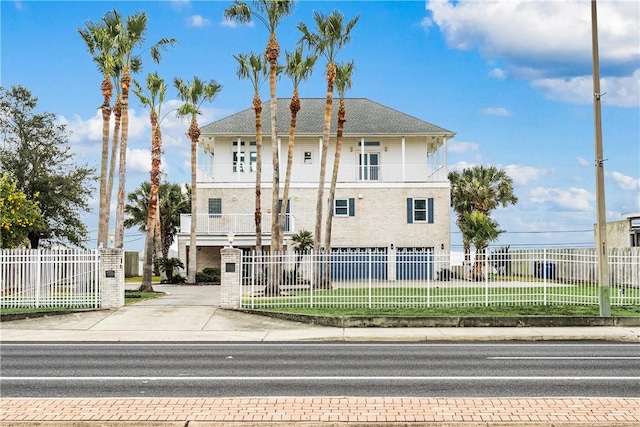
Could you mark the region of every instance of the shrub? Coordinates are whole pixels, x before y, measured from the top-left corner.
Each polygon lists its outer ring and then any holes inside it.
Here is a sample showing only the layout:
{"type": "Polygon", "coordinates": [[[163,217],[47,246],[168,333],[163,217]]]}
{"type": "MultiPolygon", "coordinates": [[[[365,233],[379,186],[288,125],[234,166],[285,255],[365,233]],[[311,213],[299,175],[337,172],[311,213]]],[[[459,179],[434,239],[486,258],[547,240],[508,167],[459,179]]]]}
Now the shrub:
{"type": "Polygon", "coordinates": [[[210,283],[219,283],[221,276],[220,268],[207,267],[209,268],[202,269],[204,270],[196,273],[196,282],[199,283],[207,282],[210,283]]]}

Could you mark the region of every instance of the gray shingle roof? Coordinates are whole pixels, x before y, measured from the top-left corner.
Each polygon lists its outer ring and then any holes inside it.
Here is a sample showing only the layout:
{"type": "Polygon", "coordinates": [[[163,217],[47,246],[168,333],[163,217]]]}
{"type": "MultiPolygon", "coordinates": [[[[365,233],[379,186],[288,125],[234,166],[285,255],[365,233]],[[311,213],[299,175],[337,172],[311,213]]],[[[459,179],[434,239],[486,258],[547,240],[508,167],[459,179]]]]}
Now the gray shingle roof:
{"type": "MultiPolygon", "coordinates": [[[[344,136],[375,135],[441,135],[451,137],[455,134],[450,131],[365,98],[345,98],[346,120],[344,131],[344,136]]],[[[255,112],[250,108],[201,127],[201,135],[250,135],[255,134],[255,112]]],[[[296,135],[322,135],[325,103],[325,98],[302,98],[301,103],[301,109],[297,117],[296,135]]],[[[279,98],[277,102],[278,116],[278,135],[288,134],[290,122],[289,98],[279,98]]],[[[271,131],[270,120],[270,102],[266,100],[263,104],[263,133],[265,137],[269,136],[271,131]]],[[[331,133],[335,135],[337,123],[337,111],[339,100],[334,98],[332,113],[331,133]]]]}

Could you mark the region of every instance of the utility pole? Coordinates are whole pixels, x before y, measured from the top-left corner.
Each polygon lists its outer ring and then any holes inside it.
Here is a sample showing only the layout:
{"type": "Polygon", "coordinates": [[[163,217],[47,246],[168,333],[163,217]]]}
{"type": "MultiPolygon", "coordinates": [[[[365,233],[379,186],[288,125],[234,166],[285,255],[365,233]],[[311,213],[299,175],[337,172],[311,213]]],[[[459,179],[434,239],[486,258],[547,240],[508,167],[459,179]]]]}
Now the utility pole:
{"type": "Polygon", "coordinates": [[[595,163],[597,218],[596,235],[598,266],[599,304],[601,317],[611,317],[610,302],[609,272],[606,227],[605,191],[604,182],[604,163],[602,141],[601,102],[602,94],[600,90],[599,62],[598,43],[597,12],[596,0],[591,0],[592,40],[593,74],[594,106],[595,141],[595,163]]]}

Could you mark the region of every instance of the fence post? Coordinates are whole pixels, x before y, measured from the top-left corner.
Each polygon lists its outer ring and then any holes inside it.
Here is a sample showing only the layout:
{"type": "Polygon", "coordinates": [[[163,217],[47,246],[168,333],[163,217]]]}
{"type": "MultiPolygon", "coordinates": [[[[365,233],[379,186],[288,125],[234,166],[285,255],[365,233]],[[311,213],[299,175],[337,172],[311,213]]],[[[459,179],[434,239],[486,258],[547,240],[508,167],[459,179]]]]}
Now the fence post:
{"type": "Polygon", "coordinates": [[[548,299],[547,278],[547,252],[546,248],[544,249],[543,250],[543,257],[542,268],[538,270],[540,271],[543,277],[544,295],[544,305],[546,306],[548,303],[548,299]]]}
{"type": "Polygon", "coordinates": [[[242,275],[241,266],[241,260],[242,250],[231,247],[226,247],[221,250],[221,307],[232,309],[240,308],[241,298],[241,279],[242,275]]]}
{"type": "Polygon", "coordinates": [[[368,308],[371,309],[372,307],[372,255],[370,247],[368,250],[368,304],[368,308]]]}
{"type": "Polygon", "coordinates": [[[100,249],[100,259],[99,276],[97,280],[100,285],[100,308],[118,308],[124,306],[124,253],[123,249],[111,248],[109,249],[100,249]]]}
{"type": "Polygon", "coordinates": [[[37,262],[35,263],[36,279],[36,307],[40,307],[40,290],[42,286],[42,279],[41,275],[42,269],[42,264],[41,249],[35,249],[35,254],[37,258],[37,262]]]}

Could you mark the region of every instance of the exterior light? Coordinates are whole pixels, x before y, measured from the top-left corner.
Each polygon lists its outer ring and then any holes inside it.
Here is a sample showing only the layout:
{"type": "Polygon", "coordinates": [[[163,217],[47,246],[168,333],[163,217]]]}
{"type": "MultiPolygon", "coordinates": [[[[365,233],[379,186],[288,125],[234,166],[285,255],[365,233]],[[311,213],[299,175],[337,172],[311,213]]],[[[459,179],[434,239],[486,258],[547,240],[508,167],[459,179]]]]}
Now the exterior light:
{"type": "Polygon", "coordinates": [[[114,248],[115,246],[115,236],[113,233],[108,235],[108,248],[114,248]]]}
{"type": "Polygon", "coordinates": [[[229,247],[233,247],[234,235],[234,233],[230,231],[227,235],[227,238],[229,243],[229,247]]]}

